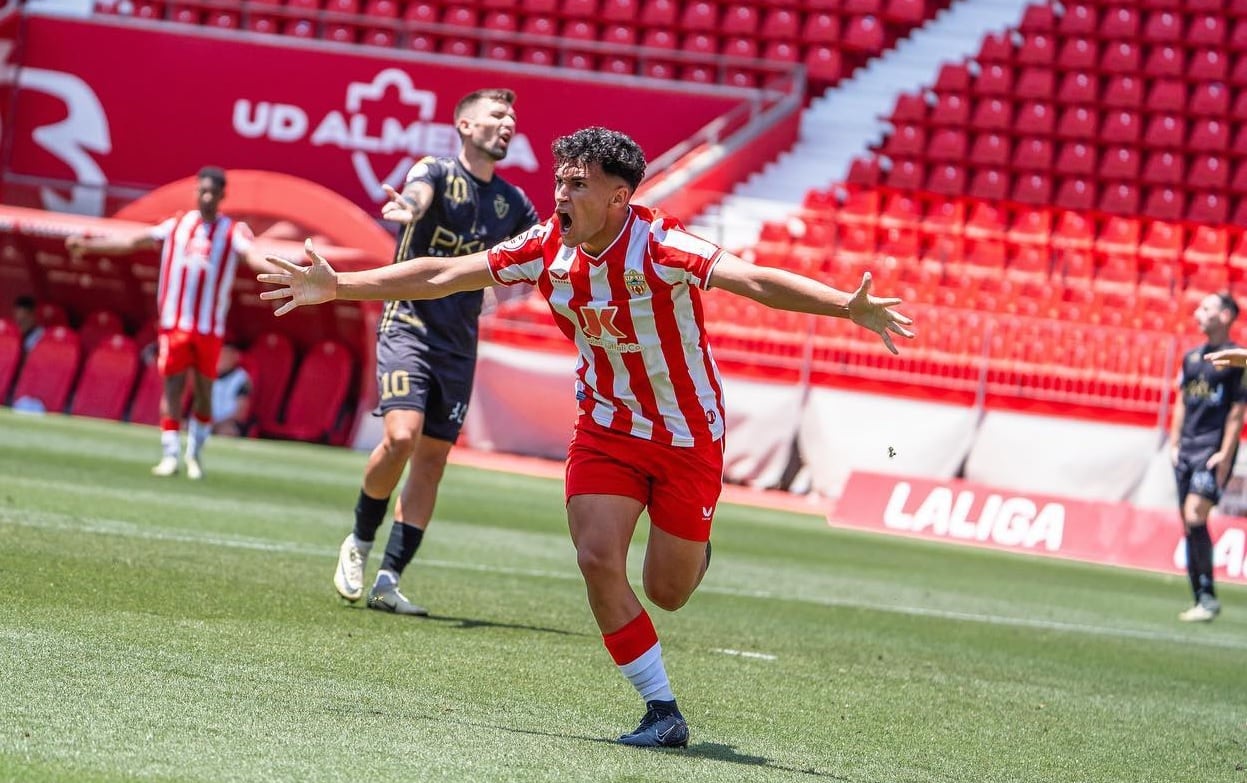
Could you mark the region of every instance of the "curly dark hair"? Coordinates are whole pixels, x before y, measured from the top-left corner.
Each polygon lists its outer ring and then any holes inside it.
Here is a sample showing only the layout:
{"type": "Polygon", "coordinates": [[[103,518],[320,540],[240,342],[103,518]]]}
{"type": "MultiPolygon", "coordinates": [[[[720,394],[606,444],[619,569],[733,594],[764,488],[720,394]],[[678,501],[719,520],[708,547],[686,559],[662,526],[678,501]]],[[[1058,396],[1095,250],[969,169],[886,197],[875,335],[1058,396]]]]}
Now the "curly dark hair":
{"type": "Polygon", "coordinates": [[[626,134],[605,128],[596,126],[582,129],[556,139],[551,145],[556,167],[570,162],[584,165],[599,164],[605,174],[619,177],[626,181],[632,190],[636,189],[644,177],[646,166],[645,156],[638,144],[626,134]]]}

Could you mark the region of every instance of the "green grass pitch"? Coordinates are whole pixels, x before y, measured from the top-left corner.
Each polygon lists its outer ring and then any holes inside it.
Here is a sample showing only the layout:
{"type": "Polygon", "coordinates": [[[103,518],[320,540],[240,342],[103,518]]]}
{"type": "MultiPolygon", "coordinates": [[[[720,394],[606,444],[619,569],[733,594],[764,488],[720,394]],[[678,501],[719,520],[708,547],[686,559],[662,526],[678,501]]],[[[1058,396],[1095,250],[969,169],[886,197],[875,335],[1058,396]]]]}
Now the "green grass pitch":
{"type": "MultiPolygon", "coordinates": [[[[149,477],[159,447],[155,430],[109,422],[19,415],[0,410],[0,782],[65,781],[343,781],[605,781],[1066,782],[1247,783],[1247,589],[1222,586],[1223,616],[1210,626],[1186,627],[1175,619],[1188,600],[1184,578],[1080,565],[828,529],[817,517],[722,504],[716,520],[714,564],[698,594],[676,615],[652,610],[676,692],[693,731],[688,751],[645,751],[611,743],[641,717],[640,700],[613,667],[588,612],[562,514],[560,482],[451,466],[426,543],[404,579],[405,591],[436,615],[426,620],[389,616],[342,604],[330,584],[338,543],[349,528],[364,455],[302,444],[216,439],[208,445],[205,482],[149,477]]],[[[639,568],[641,532],[631,565],[639,568]]]]}

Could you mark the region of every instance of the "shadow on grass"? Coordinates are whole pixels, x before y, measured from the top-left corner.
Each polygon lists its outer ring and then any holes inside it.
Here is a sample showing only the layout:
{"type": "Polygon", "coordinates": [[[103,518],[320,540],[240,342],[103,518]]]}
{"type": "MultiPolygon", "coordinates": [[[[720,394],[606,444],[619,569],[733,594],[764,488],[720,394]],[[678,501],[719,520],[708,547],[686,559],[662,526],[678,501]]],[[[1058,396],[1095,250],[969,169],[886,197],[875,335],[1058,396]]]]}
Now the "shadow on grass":
{"type": "MultiPolygon", "coordinates": [[[[599,638],[596,634],[590,634],[585,632],[515,623],[510,623],[472,618],[431,614],[425,617],[399,618],[409,622],[418,622],[441,623],[448,627],[469,630],[480,628],[488,628],[511,629],[576,637],[599,638]]],[[[357,610],[368,609],[365,603],[351,604],[342,601],[343,608],[357,610]]]]}

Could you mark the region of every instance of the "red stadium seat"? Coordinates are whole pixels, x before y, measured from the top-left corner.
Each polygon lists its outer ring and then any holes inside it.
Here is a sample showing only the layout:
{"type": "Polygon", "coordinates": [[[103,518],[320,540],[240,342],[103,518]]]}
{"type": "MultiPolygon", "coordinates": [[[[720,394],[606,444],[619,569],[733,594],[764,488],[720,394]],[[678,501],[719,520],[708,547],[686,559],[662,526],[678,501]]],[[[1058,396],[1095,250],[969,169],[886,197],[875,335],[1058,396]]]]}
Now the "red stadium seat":
{"type": "MultiPolygon", "coordinates": [[[[1014,76],[1012,68],[1002,63],[986,63],[979,74],[973,81],[973,91],[980,96],[995,96],[1000,97],[1012,95],[1014,86],[1014,76]]],[[[968,87],[960,88],[950,85],[944,86],[946,72],[952,72],[969,78],[965,66],[948,64],[942,67],[936,85],[936,90],[942,92],[948,89],[968,89],[968,87]]]]}
{"type": "Polygon", "coordinates": [[[972,204],[964,224],[964,232],[967,237],[972,239],[993,238],[1002,238],[1007,231],[1008,221],[1003,209],[1000,205],[983,201],[979,201],[972,204]]]}
{"type": "Polygon", "coordinates": [[[1128,216],[1113,216],[1105,220],[1099,234],[1094,241],[1095,250],[1102,254],[1125,255],[1138,255],[1142,228],[1138,219],[1128,216]]]}
{"type": "Polygon", "coordinates": [[[885,27],[874,15],[861,16],[852,17],[844,29],[844,33],[839,45],[847,50],[860,52],[869,55],[879,54],[885,47],[885,27]]]}
{"type": "Polygon", "coordinates": [[[1016,125],[1014,129],[1014,133],[1029,135],[1051,135],[1055,129],[1055,112],[1051,103],[1040,101],[1026,101],[1018,111],[1016,125]]]}
{"type": "Polygon", "coordinates": [[[90,354],[99,343],[114,335],[124,334],[124,325],[120,316],[109,310],[97,310],[88,314],[84,319],[78,331],[79,341],[84,354],[90,354]]]}
{"type": "Polygon", "coordinates": [[[1189,137],[1186,141],[1186,145],[1189,150],[1197,152],[1221,152],[1229,149],[1230,138],[1229,136],[1230,128],[1227,122],[1217,119],[1200,119],[1193,123],[1189,137]]]}
{"type": "Polygon", "coordinates": [[[636,22],[638,15],[638,0],[603,0],[601,15],[605,21],[626,23],[630,24],[636,22]]]}
{"type": "Polygon", "coordinates": [[[1058,103],[1067,104],[1083,104],[1091,105],[1099,103],[1099,96],[1098,81],[1084,72],[1067,72],[1062,78],[1057,93],[1056,99],[1058,103]]]}
{"type": "Polygon", "coordinates": [[[981,132],[994,130],[1001,131],[1009,129],[1012,124],[1012,114],[1010,102],[999,98],[986,98],[977,102],[974,108],[970,122],[971,129],[977,132],[981,132]]]}
{"type": "Polygon", "coordinates": [[[1127,5],[1123,5],[1106,9],[1100,21],[1099,32],[1100,37],[1107,39],[1117,39],[1132,40],[1139,37],[1140,31],[1140,19],[1138,11],[1134,8],[1127,5]]]}
{"type": "Polygon", "coordinates": [[[1148,14],[1143,26],[1142,38],[1149,43],[1179,43],[1183,38],[1183,24],[1180,16],[1169,11],[1156,11],[1148,14]]]}
{"type": "Polygon", "coordinates": [[[559,12],[564,18],[597,19],[599,12],[597,0],[561,0],[559,12]]]}
{"type": "Polygon", "coordinates": [[[791,9],[779,7],[774,7],[768,10],[763,20],[759,32],[761,37],[767,39],[774,39],[797,40],[799,31],[799,15],[791,9]]]}
{"type": "Polygon", "coordinates": [[[935,102],[930,111],[929,120],[931,124],[936,125],[961,127],[968,124],[970,117],[971,105],[966,95],[959,93],[938,94],[935,102]]]}
{"type": "Polygon", "coordinates": [[[732,34],[754,36],[758,30],[760,19],[759,10],[754,4],[737,4],[726,7],[719,30],[724,34],[732,34]]]}
{"type": "Polygon", "coordinates": [[[800,50],[793,42],[780,40],[766,41],[762,55],[762,59],[775,63],[795,63],[800,61],[800,50]]]}
{"type": "Polygon", "coordinates": [[[1225,117],[1230,112],[1230,92],[1224,85],[1218,82],[1209,82],[1195,85],[1187,110],[1189,114],[1199,117],[1225,117]]]}
{"type": "Polygon", "coordinates": [[[1056,90],[1056,73],[1048,67],[1027,67],[1020,70],[1014,89],[1014,97],[1020,99],[1035,99],[1045,101],[1051,101],[1056,90]]]}
{"type": "Polygon", "coordinates": [[[1180,190],[1167,186],[1158,186],[1148,190],[1145,196],[1142,212],[1146,216],[1163,220],[1181,220],[1185,214],[1185,200],[1180,190]]]}
{"type": "Polygon", "coordinates": [[[1090,144],[1079,141],[1077,142],[1068,142],[1061,145],[1054,167],[1055,172],[1059,175],[1092,175],[1098,173],[1099,162],[1095,147],[1090,144]]]}
{"type": "Polygon", "coordinates": [[[1207,224],[1223,224],[1229,222],[1241,225],[1237,220],[1229,221],[1229,200],[1219,191],[1196,191],[1189,199],[1185,219],[1191,222],[1207,224]]]}
{"type": "Polygon", "coordinates": [[[1015,61],[1022,65],[1037,65],[1050,66],[1055,58],[1056,48],[1052,35],[1045,33],[1032,33],[1022,35],[1022,41],[1015,54],[1015,61]]]}
{"type": "Polygon", "coordinates": [[[926,120],[928,111],[928,105],[924,94],[908,93],[899,93],[895,106],[888,119],[895,124],[899,122],[922,122],[926,120]]]}
{"type": "Polygon", "coordinates": [[[1140,180],[1146,184],[1176,185],[1182,182],[1185,176],[1184,164],[1181,157],[1168,150],[1151,152],[1145,160],[1140,180]]]}
{"type": "Polygon", "coordinates": [[[59,326],[68,326],[69,322],[68,315],[64,307],[54,302],[46,301],[38,303],[36,309],[38,321],[46,327],[59,326]]]}
{"type": "Polygon", "coordinates": [[[925,180],[926,174],[925,167],[918,161],[911,159],[904,159],[894,162],[886,177],[887,187],[898,190],[920,190],[925,180]]]}
{"type": "Polygon", "coordinates": [[[255,367],[254,376],[253,413],[257,423],[262,426],[276,422],[279,417],[287,386],[290,380],[295,358],[294,349],[289,339],[280,333],[270,332],[257,337],[244,353],[249,367],[255,367]]]}
{"type": "Polygon", "coordinates": [[[397,19],[399,16],[399,4],[398,0],[367,0],[364,13],[368,18],[391,19],[397,19]]]}
{"type": "Polygon", "coordinates": [[[976,135],[971,148],[969,160],[972,165],[987,167],[998,167],[1010,165],[1012,159],[1011,152],[1011,144],[1007,135],[994,132],[990,132],[976,135]]]}
{"type": "Polygon", "coordinates": [[[829,84],[837,82],[844,74],[844,64],[838,47],[819,45],[809,47],[803,61],[804,66],[811,81],[829,84]]]}
{"type": "Polygon", "coordinates": [[[881,228],[915,228],[923,222],[923,208],[920,202],[910,195],[903,193],[897,193],[887,197],[880,213],[878,223],[881,228]]]}
{"type": "Polygon", "coordinates": [[[403,14],[403,19],[414,26],[421,26],[439,23],[441,11],[437,4],[428,0],[414,0],[408,3],[403,14]]]}
{"type": "Polygon", "coordinates": [[[1217,154],[1203,153],[1195,157],[1187,173],[1187,183],[1189,187],[1202,190],[1218,190],[1226,188],[1229,183],[1230,166],[1228,160],[1222,156],[1217,154]]]}
{"type": "Polygon", "coordinates": [[[138,424],[155,425],[160,422],[160,405],[163,392],[163,380],[154,361],[142,367],[126,419],[132,423],[138,424]]]}
{"type": "Polygon", "coordinates": [[[45,328],[45,334],[26,356],[11,396],[15,405],[24,398],[37,401],[47,412],[60,412],[64,410],[78,370],[81,352],[77,334],[63,325],[45,328]]]}
{"type": "Polygon", "coordinates": [[[699,32],[694,32],[684,36],[681,50],[687,53],[711,57],[717,54],[718,46],[717,42],[714,36],[699,32]]]}
{"type": "Polygon", "coordinates": [[[1009,197],[1011,180],[1007,171],[996,168],[979,168],[974,173],[969,185],[968,194],[975,199],[992,200],[1003,200],[1009,197]]]}
{"type": "Polygon", "coordinates": [[[1189,266],[1210,264],[1225,265],[1228,261],[1230,246],[1230,234],[1225,227],[1205,226],[1194,226],[1189,240],[1183,251],[1182,258],[1183,262],[1189,266]]]}
{"type": "Polygon", "coordinates": [[[964,131],[959,128],[937,128],[931,133],[927,150],[927,157],[933,161],[961,161],[967,156],[968,140],[964,131]]]}
{"type": "Polygon", "coordinates": [[[704,0],[698,0],[694,2],[682,4],[683,10],[678,23],[683,30],[698,31],[714,31],[718,29],[718,11],[716,6],[704,0]]]}
{"type": "Polygon", "coordinates": [[[1144,81],[1135,74],[1129,73],[1111,77],[1107,81],[1103,97],[1104,105],[1111,108],[1134,110],[1142,105],[1144,92],[1144,81]]]}
{"type": "Polygon", "coordinates": [[[1028,136],[1019,139],[1014,148],[1012,164],[1013,168],[1024,171],[1038,171],[1045,172],[1052,168],[1055,154],[1052,141],[1044,137],[1028,136]]]}
{"type": "Polygon", "coordinates": [[[22,352],[21,337],[15,325],[9,321],[0,318],[0,405],[8,402],[8,393],[21,360],[22,352]]]}
{"type": "Polygon", "coordinates": [[[1100,55],[1100,50],[1094,39],[1083,37],[1067,38],[1061,46],[1059,55],[1056,61],[1059,67],[1064,70],[1081,70],[1094,72],[1098,66],[1100,55]]]}
{"type": "Polygon", "coordinates": [[[1060,211],[1057,216],[1053,232],[1051,244],[1054,248],[1063,249],[1090,249],[1093,243],[1094,229],[1092,222],[1085,214],[1075,211],[1060,211]]]}
{"type": "Polygon", "coordinates": [[[965,191],[966,178],[965,171],[958,166],[950,165],[937,165],[932,167],[927,183],[927,189],[933,193],[945,195],[962,195],[965,191]]]}
{"type": "Polygon", "coordinates": [[[1012,246],[1040,244],[1047,246],[1051,235],[1053,214],[1048,207],[1023,207],[1018,210],[1005,236],[1012,246]]]}
{"type": "Polygon", "coordinates": [[[912,123],[896,124],[892,133],[886,137],[881,153],[889,157],[917,157],[923,155],[927,148],[927,140],[926,133],[922,125],[912,123]]]}
{"type": "Polygon", "coordinates": [[[1220,48],[1224,45],[1228,31],[1226,22],[1217,14],[1202,14],[1193,17],[1188,26],[1187,33],[1184,39],[1186,45],[1197,47],[1220,48]]]}
{"type": "Polygon", "coordinates": [[[1100,211],[1114,215],[1132,215],[1137,213],[1139,209],[1141,196],[1138,189],[1133,183],[1123,182],[1109,182],[1104,186],[1098,206],[1100,211]]]}
{"type": "Polygon", "coordinates": [[[1178,224],[1161,220],[1154,220],[1149,222],[1144,230],[1139,247],[1139,255],[1154,262],[1167,263],[1173,263],[1178,261],[1185,246],[1185,233],[1183,228],[1178,224]]]}
{"type": "Polygon", "coordinates": [[[982,40],[979,50],[974,59],[983,64],[994,62],[999,62],[1008,64],[1013,62],[1015,54],[1014,44],[1006,33],[988,33],[982,40]]]}
{"type": "Polygon", "coordinates": [[[840,41],[842,36],[840,17],[829,13],[812,13],[807,16],[802,29],[801,40],[806,43],[834,44],[840,41]]]}
{"type": "Polygon", "coordinates": [[[1060,208],[1075,210],[1090,210],[1095,207],[1097,198],[1097,190],[1095,186],[1095,180],[1084,177],[1075,176],[1063,178],[1059,183],[1053,203],[1060,208]]]}
{"type": "Polygon", "coordinates": [[[1137,149],[1129,146],[1119,145],[1105,147],[1104,153],[1100,159],[1100,176],[1106,179],[1133,180],[1139,176],[1141,165],[1141,160],[1137,149]]]}
{"type": "Polygon", "coordinates": [[[1142,69],[1142,51],[1138,44],[1132,41],[1122,40],[1120,41],[1106,43],[1102,49],[1099,70],[1108,74],[1132,74],[1137,75],[1142,69]]]}
{"type": "Polygon", "coordinates": [[[1057,29],[1060,34],[1066,36],[1086,36],[1096,34],[1099,21],[1095,5],[1083,1],[1065,5],[1064,13],[1060,16],[1057,29]]]}
{"type": "Polygon", "coordinates": [[[1098,137],[1098,117],[1097,112],[1085,106],[1073,106],[1064,110],[1061,115],[1056,128],[1056,135],[1063,139],[1076,139],[1092,141],[1098,137]]]}
{"type": "Polygon", "coordinates": [[[114,334],[90,351],[77,384],[70,410],[71,414],[119,420],[124,416],[140,363],[138,352],[132,340],[122,334],[114,334]]]}
{"type": "Polygon", "coordinates": [[[1215,49],[1201,49],[1191,55],[1185,73],[1186,77],[1193,81],[1222,81],[1228,77],[1230,64],[1229,57],[1225,52],[1215,49]]]}
{"type": "Polygon", "coordinates": [[[887,0],[882,15],[887,22],[904,26],[913,26],[920,25],[926,19],[927,9],[925,0],[887,0]]]}
{"type": "Polygon", "coordinates": [[[311,346],[302,360],[292,386],[281,423],[261,424],[261,433],[288,439],[324,442],[330,440],[336,426],[352,380],[352,358],[348,349],[340,343],[326,340],[311,346]]]}
{"type": "Polygon", "coordinates": [[[1165,45],[1150,49],[1143,65],[1143,74],[1150,78],[1157,78],[1168,77],[1179,78],[1183,76],[1185,69],[1185,58],[1181,49],[1173,45],[1165,45]]]}
{"type": "Polygon", "coordinates": [[[1101,127],[1100,139],[1104,142],[1131,145],[1137,145],[1141,136],[1142,119],[1138,113],[1127,110],[1107,112],[1101,127]]]}

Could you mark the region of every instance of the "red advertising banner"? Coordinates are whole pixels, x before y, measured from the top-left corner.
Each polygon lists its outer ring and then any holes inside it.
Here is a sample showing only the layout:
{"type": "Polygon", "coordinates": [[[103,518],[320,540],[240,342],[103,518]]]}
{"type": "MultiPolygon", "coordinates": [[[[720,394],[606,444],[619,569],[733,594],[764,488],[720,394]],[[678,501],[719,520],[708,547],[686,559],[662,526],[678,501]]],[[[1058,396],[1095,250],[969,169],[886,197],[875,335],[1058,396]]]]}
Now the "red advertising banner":
{"type": "MultiPolygon", "coordinates": [[[[1170,513],[1140,509],[1125,503],[1108,503],[1015,492],[957,480],[941,481],[854,471],[827,519],[832,525],[970,545],[1172,573],[1185,573],[1185,546],[1177,509],[1170,513]]],[[[1210,528],[1214,538],[1215,577],[1247,584],[1247,519],[1214,515],[1210,528]]]]}
{"type": "Polygon", "coordinates": [[[518,131],[499,173],[528,192],[543,214],[551,208],[553,184],[549,146],[555,137],[589,125],[604,125],[633,135],[652,160],[742,100],[726,93],[690,92],[687,87],[654,88],[582,78],[540,76],[530,71],[451,66],[419,54],[191,28],[184,33],[169,27],[28,16],[12,106],[4,200],[17,205],[99,215],[107,210],[101,186],[142,191],[194,173],[202,165],[271,170],[307,178],[335,190],[373,214],[382,199],[381,183],[399,184],[412,164],[425,155],[454,155],[459,146],[451,115],[458,99],[473,89],[504,86],[517,91],[518,131]],[[59,189],[20,187],[28,176],[71,182],[78,185],[59,189]]]}

